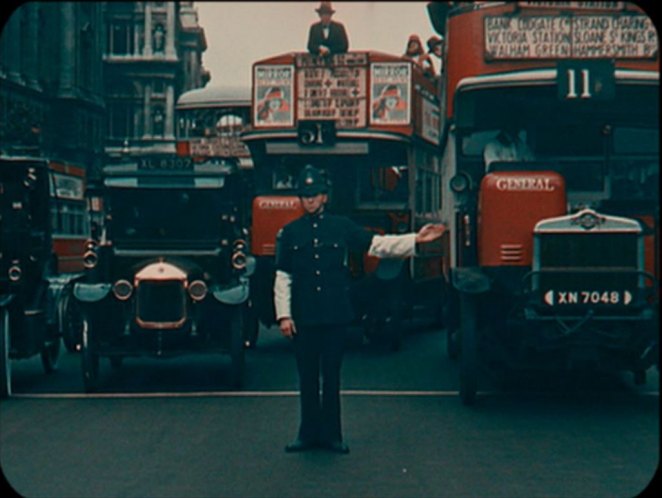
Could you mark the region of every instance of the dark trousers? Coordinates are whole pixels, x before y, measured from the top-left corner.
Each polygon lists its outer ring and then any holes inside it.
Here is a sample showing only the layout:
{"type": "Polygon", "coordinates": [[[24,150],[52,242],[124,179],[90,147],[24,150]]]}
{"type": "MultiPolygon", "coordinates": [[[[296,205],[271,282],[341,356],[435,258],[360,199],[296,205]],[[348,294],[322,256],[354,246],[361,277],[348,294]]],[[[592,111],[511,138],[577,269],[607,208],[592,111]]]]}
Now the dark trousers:
{"type": "Polygon", "coordinates": [[[314,326],[310,327],[298,327],[293,341],[300,381],[300,397],[301,419],[298,438],[307,442],[331,442],[342,441],[340,402],[340,372],[346,337],[346,328],[342,326],[314,326]],[[322,382],[322,394],[320,400],[320,370],[322,382]]]}

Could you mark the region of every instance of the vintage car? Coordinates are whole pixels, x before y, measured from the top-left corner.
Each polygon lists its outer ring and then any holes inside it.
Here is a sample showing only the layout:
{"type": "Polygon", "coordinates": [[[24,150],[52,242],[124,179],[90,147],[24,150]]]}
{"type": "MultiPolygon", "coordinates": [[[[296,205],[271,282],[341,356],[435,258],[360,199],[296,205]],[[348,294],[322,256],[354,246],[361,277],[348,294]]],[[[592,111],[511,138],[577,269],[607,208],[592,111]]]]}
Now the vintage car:
{"type": "Polygon", "coordinates": [[[242,179],[234,163],[222,160],[195,163],[189,158],[162,156],[141,157],[135,162],[105,167],[100,195],[104,221],[97,231],[98,237],[90,241],[84,259],[86,270],[84,279],[74,286],[74,295],[81,309],[80,349],[84,389],[89,392],[98,388],[100,357],[108,357],[113,367],[118,367],[124,357],[135,356],[163,357],[193,353],[223,353],[231,356],[229,384],[237,388],[242,382],[244,363],[243,321],[246,315],[250,274],[254,265],[248,250],[241,206],[244,200],[242,179]]]}
{"type": "Polygon", "coordinates": [[[60,341],[54,300],[49,288],[49,277],[56,272],[56,260],[52,244],[48,162],[42,159],[7,157],[0,157],[0,397],[7,397],[12,393],[11,359],[28,359],[40,353],[44,370],[48,373],[56,369],[60,350],[60,341]]]}

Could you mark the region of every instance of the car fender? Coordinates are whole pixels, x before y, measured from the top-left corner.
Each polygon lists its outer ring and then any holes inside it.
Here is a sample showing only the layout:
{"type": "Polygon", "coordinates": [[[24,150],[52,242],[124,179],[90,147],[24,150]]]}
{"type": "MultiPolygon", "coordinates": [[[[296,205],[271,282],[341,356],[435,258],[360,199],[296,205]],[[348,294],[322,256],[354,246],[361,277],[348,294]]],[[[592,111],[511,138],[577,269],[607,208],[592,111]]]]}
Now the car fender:
{"type": "Polygon", "coordinates": [[[110,292],[111,288],[111,284],[107,283],[102,283],[92,284],[79,282],[74,285],[74,295],[79,301],[86,302],[98,302],[105,298],[110,292]]]}
{"type": "Polygon", "coordinates": [[[216,300],[224,304],[231,305],[237,305],[245,302],[249,296],[249,280],[241,277],[238,284],[222,286],[216,286],[212,287],[212,294],[216,300]]]}

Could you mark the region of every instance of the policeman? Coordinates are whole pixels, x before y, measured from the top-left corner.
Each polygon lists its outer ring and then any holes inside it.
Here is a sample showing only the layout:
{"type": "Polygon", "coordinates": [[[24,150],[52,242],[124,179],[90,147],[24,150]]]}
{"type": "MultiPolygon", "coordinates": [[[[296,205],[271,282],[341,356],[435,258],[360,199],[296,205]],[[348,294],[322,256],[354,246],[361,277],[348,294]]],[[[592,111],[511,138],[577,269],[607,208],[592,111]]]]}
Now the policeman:
{"type": "Polygon", "coordinates": [[[297,439],[285,447],[286,452],[303,451],[317,447],[322,447],[338,453],[348,453],[349,449],[342,439],[340,408],[340,371],[344,347],[346,327],[353,317],[348,291],[349,273],[346,263],[348,250],[366,252],[375,257],[406,257],[414,255],[416,244],[437,240],[445,230],[444,225],[426,225],[418,233],[380,236],[367,231],[347,218],[325,213],[328,186],[324,173],[311,165],[306,165],[299,176],[299,194],[304,210],[304,215],[285,226],[278,234],[274,291],[276,314],[282,335],[293,340],[300,383],[300,400],[301,420],[297,439]],[[320,369],[323,382],[322,396],[320,400],[320,369]]]}

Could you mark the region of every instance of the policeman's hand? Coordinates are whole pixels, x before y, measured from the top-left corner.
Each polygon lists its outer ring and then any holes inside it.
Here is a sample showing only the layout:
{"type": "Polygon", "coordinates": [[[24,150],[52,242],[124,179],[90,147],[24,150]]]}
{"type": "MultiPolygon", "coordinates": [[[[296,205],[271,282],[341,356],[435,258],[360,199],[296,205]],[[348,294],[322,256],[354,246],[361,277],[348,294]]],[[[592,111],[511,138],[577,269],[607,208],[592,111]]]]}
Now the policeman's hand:
{"type": "Polygon", "coordinates": [[[296,333],[296,329],[293,320],[290,318],[282,318],[279,322],[279,327],[281,331],[282,335],[290,339],[292,339],[296,333]]]}
{"type": "Polygon", "coordinates": [[[416,243],[422,243],[431,242],[440,238],[447,229],[444,224],[425,224],[419,231],[416,235],[416,243]]]}
{"type": "Polygon", "coordinates": [[[320,45],[319,48],[319,54],[323,56],[325,56],[329,54],[330,53],[330,49],[327,47],[323,45],[320,45]]]}

